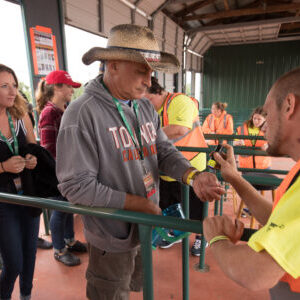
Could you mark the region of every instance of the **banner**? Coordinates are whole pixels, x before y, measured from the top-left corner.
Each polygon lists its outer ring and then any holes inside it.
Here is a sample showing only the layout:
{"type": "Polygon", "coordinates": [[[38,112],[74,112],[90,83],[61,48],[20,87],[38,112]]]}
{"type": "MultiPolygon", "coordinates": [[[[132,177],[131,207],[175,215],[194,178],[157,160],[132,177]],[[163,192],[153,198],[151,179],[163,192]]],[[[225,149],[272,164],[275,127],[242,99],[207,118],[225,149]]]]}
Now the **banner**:
{"type": "Polygon", "coordinates": [[[32,27],[30,29],[31,46],[34,70],[34,74],[37,76],[44,76],[54,70],[59,70],[59,65],[57,51],[56,39],[52,32],[51,28],[40,26],[32,27]]]}

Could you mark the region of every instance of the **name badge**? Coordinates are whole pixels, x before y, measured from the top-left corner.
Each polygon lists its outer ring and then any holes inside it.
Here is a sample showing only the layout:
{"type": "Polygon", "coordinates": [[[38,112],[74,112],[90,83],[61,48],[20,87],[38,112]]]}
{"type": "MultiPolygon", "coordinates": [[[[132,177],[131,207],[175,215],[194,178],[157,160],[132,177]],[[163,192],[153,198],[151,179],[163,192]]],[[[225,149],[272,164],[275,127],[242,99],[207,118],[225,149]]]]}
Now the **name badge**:
{"type": "Polygon", "coordinates": [[[21,179],[19,176],[13,180],[17,191],[18,192],[22,190],[22,186],[21,179]]]}
{"type": "Polygon", "coordinates": [[[150,198],[154,193],[155,195],[156,190],[154,180],[152,175],[150,171],[144,166],[143,167],[144,172],[143,176],[143,180],[147,195],[147,198],[150,198]]]}

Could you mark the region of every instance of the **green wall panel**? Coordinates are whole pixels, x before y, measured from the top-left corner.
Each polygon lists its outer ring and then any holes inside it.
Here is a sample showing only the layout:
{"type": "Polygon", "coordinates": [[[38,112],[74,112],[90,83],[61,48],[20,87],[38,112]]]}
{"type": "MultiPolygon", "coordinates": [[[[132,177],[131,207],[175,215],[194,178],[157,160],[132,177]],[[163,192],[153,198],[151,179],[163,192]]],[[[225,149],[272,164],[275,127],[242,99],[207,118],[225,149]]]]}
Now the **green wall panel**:
{"type": "Polygon", "coordinates": [[[242,112],[246,115],[255,107],[263,104],[268,91],[276,79],[284,73],[296,67],[300,66],[300,41],[268,43],[216,47],[212,47],[206,54],[204,58],[203,95],[203,108],[209,108],[213,102],[219,101],[228,103],[228,111],[233,113],[238,111],[242,112]]]}

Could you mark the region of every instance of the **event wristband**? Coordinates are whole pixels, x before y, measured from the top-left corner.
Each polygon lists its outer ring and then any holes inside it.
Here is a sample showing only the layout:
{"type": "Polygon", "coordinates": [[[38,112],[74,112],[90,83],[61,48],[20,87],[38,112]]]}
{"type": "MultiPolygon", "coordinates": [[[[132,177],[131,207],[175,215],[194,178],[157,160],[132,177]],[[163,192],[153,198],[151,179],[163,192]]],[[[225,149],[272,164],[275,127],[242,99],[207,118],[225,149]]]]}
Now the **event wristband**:
{"type": "Polygon", "coordinates": [[[212,244],[218,241],[225,240],[229,240],[229,237],[224,235],[219,235],[217,236],[216,236],[209,241],[209,245],[212,246],[212,244]]]}
{"type": "Polygon", "coordinates": [[[187,177],[186,182],[186,184],[192,187],[193,185],[194,180],[197,175],[201,173],[201,172],[196,169],[195,169],[191,171],[187,177]]]}

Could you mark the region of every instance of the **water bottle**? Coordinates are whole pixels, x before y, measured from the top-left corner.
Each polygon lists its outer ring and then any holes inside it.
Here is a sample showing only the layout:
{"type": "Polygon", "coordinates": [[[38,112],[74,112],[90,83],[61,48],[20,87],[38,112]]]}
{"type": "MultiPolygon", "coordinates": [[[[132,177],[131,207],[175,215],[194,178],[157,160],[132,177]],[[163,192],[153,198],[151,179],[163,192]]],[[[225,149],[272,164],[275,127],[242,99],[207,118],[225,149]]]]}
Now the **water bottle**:
{"type": "MultiPolygon", "coordinates": [[[[163,215],[166,216],[178,217],[179,218],[185,219],[184,212],[183,214],[182,208],[180,203],[176,203],[168,207],[162,211],[163,215]]],[[[180,235],[185,233],[185,232],[178,230],[174,230],[176,229],[172,230],[175,237],[179,236],[180,235]]]]}

